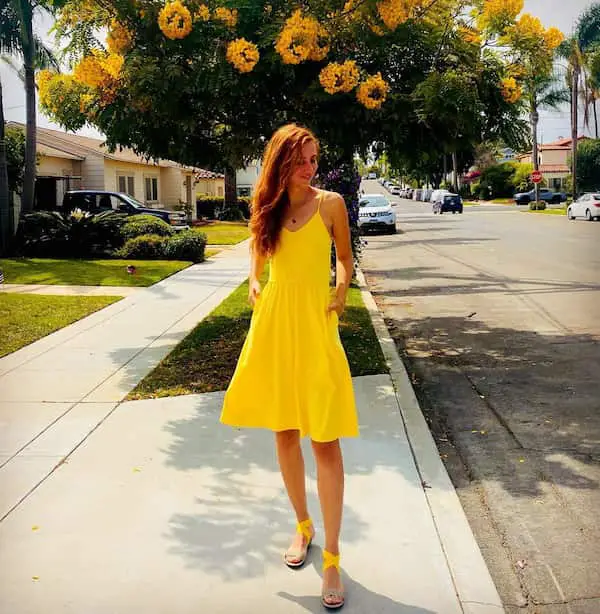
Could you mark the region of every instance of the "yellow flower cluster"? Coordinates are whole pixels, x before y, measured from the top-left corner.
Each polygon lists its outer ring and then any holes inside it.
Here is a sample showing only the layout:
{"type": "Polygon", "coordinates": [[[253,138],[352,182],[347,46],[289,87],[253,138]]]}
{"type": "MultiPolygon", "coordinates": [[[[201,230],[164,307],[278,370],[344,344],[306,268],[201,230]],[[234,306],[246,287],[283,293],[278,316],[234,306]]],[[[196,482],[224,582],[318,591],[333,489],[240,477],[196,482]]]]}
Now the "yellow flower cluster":
{"type": "Polygon", "coordinates": [[[556,49],[564,40],[564,35],[558,28],[552,27],[544,32],[544,38],[549,49],[552,50],[556,49]]]}
{"type": "Polygon", "coordinates": [[[478,19],[478,25],[481,30],[485,30],[500,31],[516,19],[517,15],[523,10],[524,4],[524,0],[484,0],[482,11],[478,19]]]}
{"type": "Polygon", "coordinates": [[[192,29],[192,18],[189,10],[184,6],[180,0],[173,0],[172,2],[168,2],[161,10],[159,14],[158,21],[159,26],[164,35],[170,39],[182,39],[189,35],[192,29]]]}
{"type": "Polygon", "coordinates": [[[124,58],[117,54],[109,54],[95,50],[91,54],[84,57],[77,65],[74,70],[73,76],[76,81],[91,88],[106,88],[111,87],[118,81],[123,64],[124,58]]]}
{"type": "Polygon", "coordinates": [[[231,9],[223,7],[217,7],[214,12],[214,18],[219,21],[223,22],[227,27],[233,28],[237,25],[238,19],[238,10],[236,9],[231,10],[231,9]]]}
{"type": "Polygon", "coordinates": [[[36,78],[38,89],[38,95],[41,106],[49,106],[48,93],[48,87],[50,82],[56,74],[48,70],[42,70],[37,73],[36,78]]]}
{"type": "Polygon", "coordinates": [[[202,21],[207,22],[210,18],[210,10],[207,5],[201,4],[198,8],[194,13],[193,17],[194,21],[202,21]]]}
{"type": "Polygon", "coordinates": [[[319,61],[324,59],[329,51],[329,33],[312,17],[303,17],[301,11],[297,10],[286,22],[276,42],[275,48],[285,64],[298,64],[307,60],[319,61]]]}
{"type": "Polygon", "coordinates": [[[94,100],[94,96],[86,92],[86,88],[79,83],[75,81],[72,75],[60,74],[44,70],[37,74],[37,81],[39,92],[39,101],[42,108],[52,116],[57,116],[71,118],[78,113],[87,113],[94,100]]]}
{"type": "Polygon", "coordinates": [[[408,20],[410,16],[411,4],[406,0],[384,0],[377,3],[377,11],[382,21],[389,30],[393,31],[400,25],[408,20]]]}
{"type": "Polygon", "coordinates": [[[380,72],[376,74],[371,76],[361,83],[357,91],[357,100],[367,108],[372,110],[380,108],[385,101],[390,87],[382,77],[380,72]]]}
{"type": "Polygon", "coordinates": [[[116,20],[112,19],[107,37],[107,44],[108,48],[111,53],[122,54],[126,52],[130,48],[133,38],[132,33],[122,24],[116,20]]]}
{"type": "Polygon", "coordinates": [[[502,90],[502,94],[505,100],[510,103],[515,103],[521,98],[522,94],[522,88],[517,84],[516,80],[512,77],[506,77],[501,82],[502,90]]]}
{"type": "Polygon", "coordinates": [[[544,33],[544,28],[539,18],[538,18],[526,13],[521,16],[514,26],[515,32],[518,36],[525,38],[541,38],[544,33]]]}
{"type": "Polygon", "coordinates": [[[243,38],[239,38],[229,43],[226,55],[227,60],[241,73],[246,73],[252,71],[259,59],[260,55],[257,46],[243,38]]]}
{"type": "Polygon", "coordinates": [[[330,63],[320,72],[319,79],[321,84],[326,92],[333,95],[339,92],[350,92],[358,85],[360,77],[359,69],[355,61],[349,60],[342,64],[336,63],[330,63]]]}
{"type": "Polygon", "coordinates": [[[461,25],[458,30],[459,34],[464,41],[470,44],[480,45],[482,41],[482,38],[480,33],[477,29],[463,25],[461,25]]]}

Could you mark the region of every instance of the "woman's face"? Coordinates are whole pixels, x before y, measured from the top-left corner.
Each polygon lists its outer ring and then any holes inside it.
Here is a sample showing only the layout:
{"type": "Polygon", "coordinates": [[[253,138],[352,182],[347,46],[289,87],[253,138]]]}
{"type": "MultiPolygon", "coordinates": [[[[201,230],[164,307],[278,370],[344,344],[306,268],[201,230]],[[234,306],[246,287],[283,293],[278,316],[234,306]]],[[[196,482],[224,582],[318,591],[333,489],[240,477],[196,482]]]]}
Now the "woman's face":
{"type": "Polygon", "coordinates": [[[317,152],[317,147],[315,141],[309,141],[302,147],[300,155],[296,162],[290,178],[290,185],[298,187],[305,187],[309,186],[316,173],[318,167],[317,152]]]}

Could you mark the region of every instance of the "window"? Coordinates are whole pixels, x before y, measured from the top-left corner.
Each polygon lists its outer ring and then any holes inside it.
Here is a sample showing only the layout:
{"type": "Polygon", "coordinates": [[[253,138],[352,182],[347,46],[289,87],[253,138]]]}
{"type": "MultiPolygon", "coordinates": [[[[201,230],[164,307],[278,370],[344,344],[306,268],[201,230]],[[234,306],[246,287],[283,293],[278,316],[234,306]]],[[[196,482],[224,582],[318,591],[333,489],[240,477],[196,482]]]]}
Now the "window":
{"type": "Polygon", "coordinates": [[[218,186],[218,197],[223,197],[224,195],[224,190],[222,186],[218,186]]]}
{"type": "Polygon", "coordinates": [[[145,177],[145,200],[148,202],[158,202],[158,177],[145,177]]]}
{"type": "Polygon", "coordinates": [[[117,177],[118,187],[118,191],[124,193],[135,196],[134,183],[134,177],[121,174],[118,174],[117,177]]]}

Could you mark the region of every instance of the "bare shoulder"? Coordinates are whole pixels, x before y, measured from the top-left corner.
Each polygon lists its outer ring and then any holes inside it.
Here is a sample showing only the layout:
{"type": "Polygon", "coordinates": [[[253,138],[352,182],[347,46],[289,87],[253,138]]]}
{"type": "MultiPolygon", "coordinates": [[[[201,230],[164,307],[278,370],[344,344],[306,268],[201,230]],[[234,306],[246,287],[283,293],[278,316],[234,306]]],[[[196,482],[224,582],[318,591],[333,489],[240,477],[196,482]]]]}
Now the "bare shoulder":
{"type": "Polygon", "coordinates": [[[341,211],[345,211],[345,202],[342,196],[338,193],[325,190],[319,190],[322,194],[322,207],[326,215],[334,217],[333,216],[341,211]]]}

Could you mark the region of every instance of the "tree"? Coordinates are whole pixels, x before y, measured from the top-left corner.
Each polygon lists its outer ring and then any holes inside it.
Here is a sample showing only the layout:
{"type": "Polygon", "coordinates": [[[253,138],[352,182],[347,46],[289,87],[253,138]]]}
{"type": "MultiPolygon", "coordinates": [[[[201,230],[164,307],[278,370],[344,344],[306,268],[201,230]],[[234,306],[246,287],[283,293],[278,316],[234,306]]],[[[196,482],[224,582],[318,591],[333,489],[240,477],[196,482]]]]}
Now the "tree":
{"type": "MultiPolygon", "coordinates": [[[[421,125],[411,95],[415,88],[452,56],[455,69],[466,53],[477,60],[480,47],[470,49],[458,35],[451,19],[464,6],[460,0],[439,0],[434,4],[416,0],[401,4],[390,0],[340,3],[327,0],[317,0],[298,11],[282,0],[266,4],[250,0],[236,10],[195,3],[168,2],[164,7],[149,1],[101,0],[102,10],[89,11],[89,0],[71,0],[60,14],[57,29],[70,38],[69,53],[75,54],[73,74],[56,76],[49,73],[40,74],[40,102],[47,113],[64,126],[73,129],[89,122],[106,134],[108,147],[126,145],[143,154],[221,170],[233,169],[260,153],[265,140],[279,124],[293,120],[311,126],[322,140],[325,165],[352,160],[356,151],[364,156],[372,143],[379,140],[390,154],[418,148],[432,149],[431,131],[421,125]],[[110,28],[106,47],[92,36],[101,25],[110,28]]],[[[498,130],[498,100],[506,106],[500,119],[507,127],[517,115],[503,99],[499,74],[493,83],[490,71],[478,86],[485,95],[480,108],[486,113],[484,131],[498,130]]]]}
{"type": "MultiPolygon", "coordinates": [[[[568,61],[567,79],[571,93],[571,164],[572,190],[574,198],[578,193],[577,150],[579,139],[578,129],[579,97],[580,90],[586,92],[588,82],[586,78],[586,69],[591,66],[590,74],[592,87],[597,86],[600,63],[597,53],[600,48],[600,3],[597,2],[584,11],[580,18],[575,34],[565,41],[559,48],[559,55],[568,61]]],[[[585,118],[588,113],[588,102],[593,102],[595,112],[595,96],[590,97],[584,94],[585,112],[585,118]]]]}
{"type": "MultiPolygon", "coordinates": [[[[59,5],[60,0],[48,0],[44,3],[31,0],[8,0],[0,6],[0,53],[18,56],[22,58],[23,62],[22,74],[25,87],[26,99],[26,139],[25,176],[21,201],[21,211],[27,211],[33,208],[36,166],[36,102],[35,71],[37,67],[45,67],[52,66],[56,71],[59,67],[48,50],[34,34],[33,29],[34,10],[38,8],[43,10],[45,6],[59,5]]],[[[5,196],[0,196],[0,202],[4,202],[5,196]]]]}
{"type": "Polygon", "coordinates": [[[578,170],[577,181],[581,191],[600,191],[600,139],[590,140],[579,143],[577,150],[577,168],[578,170]]]}

